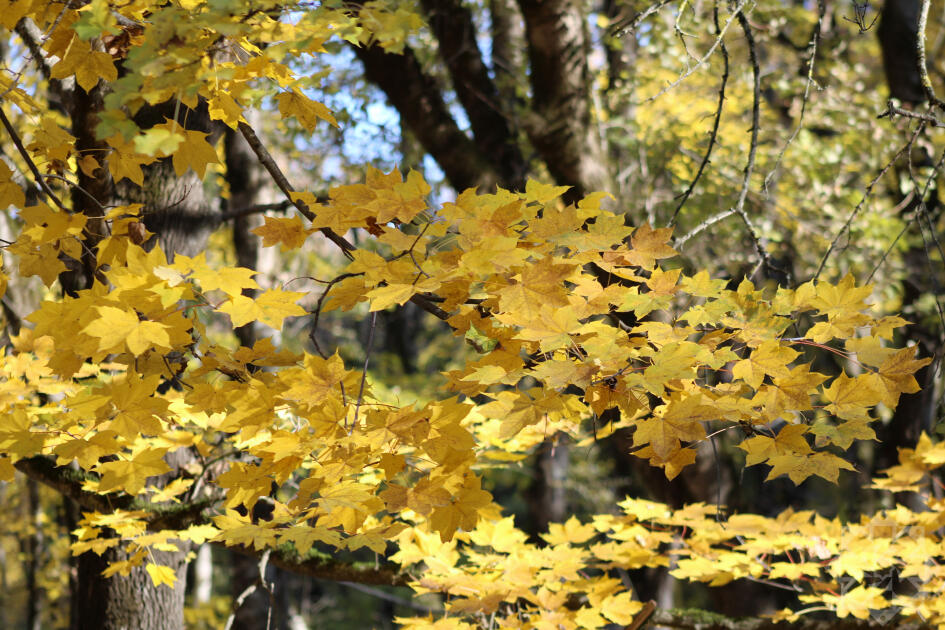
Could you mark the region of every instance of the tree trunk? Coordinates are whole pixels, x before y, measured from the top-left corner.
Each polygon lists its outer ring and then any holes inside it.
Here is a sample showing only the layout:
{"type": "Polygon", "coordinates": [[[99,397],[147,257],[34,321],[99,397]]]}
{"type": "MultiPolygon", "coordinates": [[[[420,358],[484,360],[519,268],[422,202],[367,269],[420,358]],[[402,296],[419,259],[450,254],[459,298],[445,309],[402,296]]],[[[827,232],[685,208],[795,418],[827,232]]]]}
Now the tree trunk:
{"type": "MultiPolygon", "coordinates": [[[[179,177],[175,173],[170,159],[164,159],[144,168],[144,185],[139,187],[124,180],[116,185],[112,180],[103,157],[93,177],[79,173],[83,193],[73,197],[76,211],[85,213],[92,218],[84,236],[83,259],[60,278],[65,292],[72,293],[90,287],[96,272],[95,251],[102,234],[102,208],[114,205],[143,203],[143,220],[170,259],[175,252],[193,255],[205,248],[207,238],[217,223],[217,217],[205,196],[202,182],[191,170],[179,177]]],[[[120,549],[110,549],[100,556],[90,551],[78,556],[70,628],[74,630],[182,630],[184,626],[183,612],[188,548],[183,547],[177,552],[151,552],[144,563],[132,569],[128,576],[103,577],[102,572],[112,562],[128,559],[127,553],[120,549]],[[174,587],[155,586],[144,566],[148,562],[173,567],[178,577],[174,587]]],[[[71,113],[76,146],[82,148],[98,146],[93,132],[102,103],[96,87],[90,94],[76,86],[71,113]]],[[[140,109],[134,120],[143,130],[176,115],[181,126],[206,132],[211,128],[205,109],[193,111],[172,102],[140,109]]],[[[173,478],[190,453],[182,450],[167,456],[173,471],[149,482],[161,485],[173,478]]]]}
{"type": "Polygon", "coordinates": [[[127,560],[129,556],[123,550],[111,548],[100,556],[90,552],[80,555],[78,567],[77,619],[73,619],[72,630],[184,630],[183,612],[186,577],[186,551],[172,552],[151,551],[151,556],[156,564],[173,567],[177,575],[177,582],[173,588],[164,585],[155,587],[143,564],[133,568],[128,576],[116,576],[106,579],[100,574],[111,562],[127,560]]]}
{"type": "MultiPolygon", "coordinates": [[[[884,3],[878,34],[882,50],[887,82],[892,97],[914,105],[925,101],[918,65],[917,46],[920,0],[900,0],[884,3]]],[[[881,445],[876,466],[881,469],[898,463],[898,448],[914,445],[921,433],[930,431],[936,410],[933,376],[936,371],[933,363],[918,371],[915,376],[922,389],[916,393],[902,395],[891,421],[876,430],[881,445]]],[[[921,323],[922,313],[916,310],[921,296],[940,294],[941,289],[929,264],[929,255],[925,244],[917,242],[902,257],[908,273],[903,281],[902,311],[914,324],[905,330],[903,344],[914,341],[920,357],[935,357],[941,346],[943,331],[938,326],[921,323]]],[[[916,215],[913,225],[919,227],[922,242],[927,240],[926,229],[937,224],[935,218],[941,210],[937,187],[933,182],[929,189],[927,199],[913,198],[902,210],[903,216],[916,215]]],[[[932,165],[934,159],[920,143],[919,148],[911,158],[910,168],[932,165]]],[[[905,169],[898,169],[897,176],[901,179],[906,177],[905,169]]],[[[900,204],[903,199],[895,198],[895,204],[900,204]]]]}

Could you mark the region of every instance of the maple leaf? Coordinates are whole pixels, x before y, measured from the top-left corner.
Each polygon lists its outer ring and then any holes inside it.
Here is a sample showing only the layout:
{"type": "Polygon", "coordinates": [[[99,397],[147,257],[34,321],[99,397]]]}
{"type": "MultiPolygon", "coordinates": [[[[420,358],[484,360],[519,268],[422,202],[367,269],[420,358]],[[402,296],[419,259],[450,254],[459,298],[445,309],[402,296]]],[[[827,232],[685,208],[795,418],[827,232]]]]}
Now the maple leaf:
{"type": "Polygon", "coordinates": [[[877,434],[869,427],[870,419],[866,418],[845,421],[835,426],[826,422],[817,422],[811,428],[812,433],[836,445],[845,450],[856,440],[866,439],[875,440],[877,434]]]}
{"type": "Polygon", "coordinates": [[[297,89],[294,89],[290,92],[283,92],[276,96],[279,106],[279,110],[283,117],[293,116],[310,132],[314,130],[318,120],[323,120],[338,128],[338,123],[327,107],[309,98],[297,89]]]}
{"type": "Polygon", "coordinates": [[[828,387],[824,389],[823,396],[829,403],[824,410],[834,413],[838,417],[850,420],[869,420],[869,409],[881,401],[882,396],[875,386],[875,380],[871,374],[866,374],[851,378],[841,373],[828,387]]]}
{"type": "Polygon", "coordinates": [[[84,328],[82,333],[98,339],[99,343],[98,347],[99,351],[110,352],[122,351],[126,347],[134,356],[139,356],[152,347],[167,350],[171,349],[170,337],[168,333],[170,327],[163,323],[142,320],[135,312],[110,306],[97,306],[98,318],[84,328]]]}
{"type": "Polygon", "coordinates": [[[147,563],[145,568],[155,586],[159,586],[163,584],[173,588],[177,578],[176,573],[172,567],[147,563]]]}
{"type": "Polygon", "coordinates": [[[783,378],[790,376],[790,370],[787,366],[799,353],[783,345],[776,340],[770,340],[762,343],[756,348],[752,350],[748,358],[737,362],[732,368],[732,374],[734,378],[741,378],[752,387],[758,389],[766,375],[783,378]]]}
{"type": "Polygon", "coordinates": [[[492,495],[488,492],[481,490],[481,479],[467,472],[462,486],[451,498],[449,504],[435,508],[430,517],[430,524],[439,534],[441,541],[446,542],[452,539],[454,534],[459,527],[469,531],[475,527],[479,517],[479,511],[489,505],[492,500],[492,495]]]}
{"type": "Polygon", "coordinates": [[[672,257],[677,255],[676,251],[667,244],[672,234],[672,228],[659,228],[654,230],[647,224],[641,224],[631,236],[631,249],[623,255],[628,263],[649,269],[655,265],[656,260],[672,257]]]}
{"type": "Polygon", "coordinates": [[[746,465],[751,466],[765,461],[770,458],[784,455],[791,456],[803,456],[813,451],[804,436],[810,428],[803,424],[790,424],[781,428],[776,436],[757,435],[745,440],[737,446],[747,452],[746,465]]]}
{"type": "Polygon", "coordinates": [[[887,357],[879,367],[877,373],[872,375],[871,383],[880,394],[884,405],[892,409],[898,404],[900,394],[918,392],[920,388],[914,376],[915,372],[931,362],[931,358],[914,359],[915,353],[914,348],[908,347],[900,350],[887,357]]]}
{"type": "Polygon", "coordinates": [[[245,325],[253,321],[258,321],[280,331],[285,317],[304,315],[306,311],[294,302],[306,295],[305,293],[284,291],[280,289],[270,289],[252,299],[241,295],[232,295],[229,300],[220,306],[219,310],[230,315],[233,325],[237,327],[245,325]]]}
{"type": "Polygon", "coordinates": [[[133,496],[139,493],[145,487],[147,478],[165,473],[171,470],[163,458],[168,449],[143,448],[128,458],[101,463],[95,467],[95,471],[102,475],[98,491],[102,493],[118,490],[123,491],[133,496]]]}
{"type": "Polygon", "coordinates": [[[85,91],[89,92],[96,86],[99,80],[114,81],[118,76],[117,70],[110,55],[106,53],[92,50],[91,45],[75,37],[69,45],[64,57],[52,67],[50,76],[55,79],[63,79],[74,74],[78,83],[85,91]]]}
{"type": "Polygon", "coordinates": [[[830,453],[822,452],[817,452],[804,455],[791,454],[773,456],[766,461],[772,468],[765,480],[770,480],[786,473],[794,484],[799,484],[812,475],[817,475],[833,483],[837,482],[840,469],[855,470],[850,463],[830,453]]]}
{"type": "Polygon", "coordinates": [[[598,534],[597,530],[590,524],[583,525],[578,521],[576,517],[572,516],[563,524],[553,523],[549,524],[549,532],[540,536],[551,545],[568,544],[580,544],[586,542],[598,534]]]}
{"type": "Polygon", "coordinates": [[[253,228],[251,232],[262,237],[263,241],[263,247],[267,247],[280,244],[280,250],[284,252],[301,247],[307,237],[312,232],[305,228],[298,216],[287,218],[279,218],[264,216],[264,225],[253,228]]]}
{"type": "Polygon", "coordinates": [[[569,305],[563,283],[574,271],[576,266],[571,264],[555,264],[549,256],[543,260],[527,265],[518,276],[519,280],[498,291],[500,311],[508,313],[518,313],[526,320],[538,315],[540,311],[548,307],[561,307],[569,305]]]}
{"type": "Polygon", "coordinates": [[[144,182],[144,173],[141,167],[154,162],[157,158],[137,151],[133,143],[125,140],[121,134],[115,134],[106,139],[107,144],[114,149],[109,153],[107,162],[109,171],[116,182],[126,178],[141,186],[144,182]]]}
{"type": "Polygon", "coordinates": [[[883,596],[884,592],[881,588],[862,586],[862,585],[838,595],[828,594],[823,595],[823,601],[827,604],[835,607],[837,616],[842,618],[850,616],[865,620],[869,618],[872,610],[880,610],[886,608],[889,604],[883,596]]]}

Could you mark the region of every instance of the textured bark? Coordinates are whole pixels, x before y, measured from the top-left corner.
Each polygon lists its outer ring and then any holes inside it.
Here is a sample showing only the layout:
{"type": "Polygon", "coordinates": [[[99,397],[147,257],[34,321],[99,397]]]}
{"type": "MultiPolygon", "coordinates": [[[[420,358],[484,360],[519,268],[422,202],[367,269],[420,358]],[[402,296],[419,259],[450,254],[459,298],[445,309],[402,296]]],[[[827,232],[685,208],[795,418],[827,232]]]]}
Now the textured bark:
{"type": "Polygon", "coordinates": [[[436,81],[424,72],[411,49],[406,48],[403,54],[388,54],[377,45],[365,48],[358,47],[354,49],[364,66],[367,79],[381,88],[401,117],[429,154],[436,160],[452,187],[460,191],[469,188],[493,189],[502,179],[502,175],[476,145],[458,126],[448,110],[436,81]]]}
{"type": "MultiPolygon", "coordinates": [[[[202,181],[191,169],[180,176],[176,175],[170,158],[164,158],[145,168],[144,185],[139,187],[125,179],[116,187],[117,202],[126,204],[143,203],[142,215],[146,228],[155,234],[155,238],[170,260],[177,253],[193,256],[203,250],[209,236],[219,224],[218,215],[212,208],[204,192],[202,181]]],[[[140,128],[147,129],[175,116],[181,127],[210,134],[215,129],[211,124],[204,102],[195,111],[173,101],[159,105],[142,107],[133,119],[140,128]]],[[[214,133],[207,140],[212,143],[216,140],[214,133]]]]}
{"type": "Polygon", "coordinates": [[[110,562],[126,560],[128,556],[124,551],[113,548],[99,556],[90,552],[80,556],[78,572],[78,617],[71,628],[76,630],[184,630],[183,614],[186,577],[185,552],[169,552],[151,551],[154,563],[175,568],[178,580],[173,588],[167,586],[155,587],[143,564],[131,570],[130,575],[105,579],[100,575],[110,562]]]}
{"type": "MultiPolygon", "coordinates": [[[[95,273],[95,249],[103,233],[102,207],[142,202],[144,221],[170,259],[175,252],[194,255],[204,248],[206,239],[219,222],[207,199],[200,180],[191,170],[179,177],[175,173],[170,159],[164,159],[144,168],[144,185],[140,187],[125,180],[115,185],[103,164],[91,177],[80,173],[79,180],[84,192],[77,192],[73,199],[74,207],[91,218],[85,234],[83,261],[71,273],[63,274],[63,287],[68,293],[90,287],[95,273]]],[[[73,596],[71,628],[75,630],[117,630],[121,629],[152,630],[182,630],[187,548],[174,552],[152,552],[148,560],[160,565],[173,566],[179,577],[174,587],[155,586],[143,564],[133,568],[128,576],[103,577],[102,572],[110,562],[127,558],[124,550],[112,549],[100,556],[88,551],[77,558],[77,581],[73,596]]],[[[99,146],[93,138],[97,115],[102,103],[98,88],[89,95],[77,88],[72,110],[74,133],[79,151],[89,151],[99,146]]],[[[142,107],[135,116],[135,122],[145,129],[177,114],[180,123],[190,129],[209,131],[210,125],[205,109],[194,111],[172,102],[153,107],[142,107]]],[[[188,452],[182,450],[167,456],[173,471],[178,469],[188,452]]],[[[173,472],[156,480],[160,486],[174,476],[173,472]]]]}
{"type": "Polygon", "coordinates": [[[589,47],[586,17],[579,0],[520,0],[521,11],[525,21],[531,84],[531,115],[525,122],[526,131],[557,184],[573,186],[565,200],[574,201],[593,191],[610,189],[612,185],[605,154],[592,120],[588,59],[589,47]]]}
{"type": "MultiPolygon", "coordinates": [[[[230,196],[228,203],[228,211],[234,211],[250,207],[256,203],[261,183],[259,164],[252,150],[242,135],[231,129],[227,128],[224,135],[225,150],[226,179],[229,186],[230,196]]],[[[259,238],[249,231],[261,223],[258,215],[246,215],[235,218],[233,222],[233,240],[238,266],[255,270],[258,264],[259,238]]],[[[259,336],[255,321],[236,329],[236,333],[242,346],[252,347],[259,336]]],[[[258,292],[253,289],[244,289],[242,295],[252,298],[258,292]]]]}
{"type": "Polygon", "coordinates": [[[100,167],[90,175],[79,169],[76,174],[78,186],[72,189],[72,209],[89,217],[83,235],[83,253],[80,261],[66,260],[67,270],[59,276],[64,293],[75,296],[76,292],[91,287],[97,263],[94,254],[96,245],[105,236],[104,213],[103,207],[114,198],[114,183],[107,167],[106,156],[109,148],[103,141],[96,139],[94,130],[98,122],[98,112],[103,108],[104,85],[100,84],[89,92],[76,85],[70,96],[72,133],[76,137],[75,149],[78,154],[97,156],[100,167]]]}
{"type": "Polygon", "coordinates": [[[877,32],[882,49],[883,63],[890,95],[906,103],[919,103],[925,101],[925,96],[918,73],[918,58],[916,45],[918,33],[918,23],[920,0],[891,0],[884,3],[877,32]]]}
{"type": "Polygon", "coordinates": [[[43,521],[39,493],[39,483],[32,479],[27,479],[27,499],[28,515],[32,522],[34,530],[26,540],[26,589],[27,593],[26,626],[26,630],[40,630],[42,621],[41,613],[45,603],[45,593],[39,585],[38,580],[42,567],[42,555],[45,549],[45,544],[42,527],[43,521]]]}
{"type": "MultiPolygon", "coordinates": [[[[917,104],[925,100],[925,93],[922,88],[918,64],[917,45],[920,0],[897,0],[884,3],[878,34],[882,50],[887,82],[891,95],[907,103],[917,104]]],[[[898,449],[913,446],[922,432],[931,430],[936,410],[936,399],[932,365],[917,371],[915,377],[922,388],[918,393],[902,395],[890,422],[876,428],[879,441],[877,468],[885,468],[898,463],[898,449]]],[[[932,357],[939,351],[943,332],[936,326],[930,327],[919,321],[922,317],[913,314],[921,297],[940,290],[929,270],[928,253],[921,243],[904,253],[904,263],[908,273],[903,282],[902,311],[916,323],[905,329],[903,342],[914,341],[920,357],[932,357]]],[[[918,224],[925,222],[924,213],[930,215],[932,224],[941,209],[937,186],[933,185],[929,191],[929,198],[924,200],[924,208],[919,207],[920,200],[914,199],[901,210],[906,219],[919,212],[918,224]]],[[[921,145],[910,159],[915,166],[932,166],[933,159],[921,145]]],[[[897,169],[897,176],[903,179],[906,175],[905,170],[897,169]]],[[[893,203],[900,205],[902,198],[893,198],[893,203]]]]}
{"type": "Polygon", "coordinates": [[[516,100],[514,93],[508,94],[504,88],[514,90],[515,84],[520,80],[524,80],[526,63],[524,53],[524,23],[514,0],[489,0],[491,27],[492,49],[491,55],[492,67],[499,90],[505,96],[512,96],[512,101],[516,100]],[[511,82],[505,81],[507,77],[511,82]]]}
{"type": "Polygon", "coordinates": [[[476,145],[482,154],[490,157],[504,187],[523,190],[527,167],[515,137],[497,87],[490,77],[476,40],[476,31],[471,12],[458,0],[421,0],[438,43],[439,53],[449,72],[454,90],[468,117],[476,145]]]}
{"type": "Polygon", "coordinates": [[[569,466],[569,445],[565,436],[557,440],[547,439],[537,450],[533,467],[534,479],[528,491],[529,516],[530,520],[529,534],[537,541],[538,534],[547,532],[549,523],[564,522],[569,517],[565,482],[567,478],[569,466]]]}

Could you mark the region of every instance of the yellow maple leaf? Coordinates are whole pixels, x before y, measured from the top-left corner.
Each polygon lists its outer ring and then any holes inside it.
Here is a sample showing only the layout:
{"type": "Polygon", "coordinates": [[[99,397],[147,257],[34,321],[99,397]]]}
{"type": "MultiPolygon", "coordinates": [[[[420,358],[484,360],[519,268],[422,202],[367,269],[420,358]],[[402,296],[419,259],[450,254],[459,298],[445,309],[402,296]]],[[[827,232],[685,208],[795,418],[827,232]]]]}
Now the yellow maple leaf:
{"type": "Polygon", "coordinates": [[[479,517],[479,510],[491,504],[492,496],[489,492],[481,490],[481,479],[470,473],[466,473],[463,486],[456,491],[445,506],[435,508],[430,517],[430,524],[439,534],[441,541],[446,542],[452,539],[457,529],[471,530],[475,527],[479,517]]]}
{"type": "Polygon", "coordinates": [[[219,307],[220,311],[230,315],[233,325],[237,327],[245,325],[253,321],[258,321],[280,331],[285,317],[304,315],[306,311],[295,302],[307,294],[299,292],[290,292],[279,289],[271,289],[254,298],[250,298],[240,295],[231,296],[229,300],[219,307]]]}
{"type": "Polygon", "coordinates": [[[655,265],[656,260],[676,256],[677,252],[671,247],[667,243],[672,234],[672,228],[659,228],[654,230],[647,223],[638,227],[631,237],[631,249],[624,254],[628,263],[649,269],[655,265]]]}
{"type": "Polygon", "coordinates": [[[797,356],[797,352],[775,340],[770,340],[761,343],[757,348],[753,349],[746,359],[736,362],[732,369],[733,378],[740,378],[757,390],[766,375],[783,378],[790,376],[790,370],[787,365],[797,356]]]}
{"type": "Polygon", "coordinates": [[[770,458],[783,455],[801,456],[813,452],[804,436],[810,428],[803,424],[794,424],[783,426],[774,438],[764,435],[757,435],[743,441],[738,446],[747,453],[746,465],[751,466],[765,461],[770,458]]]}
{"type": "Polygon", "coordinates": [[[117,184],[122,178],[127,178],[141,187],[144,182],[144,174],[141,167],[153,163],[157,158],[137,151],[133,143],[124,139],[120,134],[116,134],[106,139],[107,144],[113,149],[108,155],[108,169],[117,184]]]}
{"type": "Polygon", "coordinates": [[[799,484],[812,475],[816,475],[836,484],[840,469],[855,470],[850,463],[835,455],[825,452],[816,452],[805,455],[790,454],[772,457],[766,462],[772,467],[765,481],[773,479],[783,474],[787,474],[793,483],[799,484]]]}
{"type": "Polygon", "coordinates": [[[114,81],[119,77],[111,56],[104,52],[94,51],[89,44],[75,37],[69,45],[64,57],[52,68],[50,76],[55,79],[62,79],[74,74],[79,85],[86,91],[91,91],[97,84],[100,78],[106,81],[114,81]]]}
{"type": "Polygon", "coordinates": [[[834,285],[827,282],[817,282],[816,287],[816,296],[810,299],[809,305],[825,314],[832,319],[839,316],[848,315],[864,310],[867,306],[864,300],[871,295],[873,288],[871,284],[861,287],[855,287],[855,280],[852,274],[847,274],[838,284],[834,285]]]}
{"type": "Polygon", "coordinates": [[[819,437],[818,446],[823,442],[830,442],[845,450],[850,447],[854,440],[867,439],[876,439],[876,434],[869,425],[870,418],[862,418],[843,422],[835,426],[826,422],[817,422],[811,428],[811,432],[819,437]]]}
{"type": "Polygon", "coordinates": [[[250,231],[262,237],[264,248],[280,244],[280,250],[284,252],[301,247],[307,237],[312,232],[306,229],[298,216],[287,218],[280,218],[264,216],[264,225],[255,228],[250,231]]]}
{"type": "Polygon", "coordinates": [[[99,340],[99,351],[108,352],[120,352],[126,347],[134,356],[139,356],[152,347],[167,350],[171,348],[170,338],[168,332],[170,327],[162,323],[143,320],[134,311],[108,306],[96,306],[99,317],[83,329],[82,333],[99,340]]]}
{"type": "Polygon", "coordinates": [[[154,586],[159,586],[163,584],[173,588],[177,578],[176,573],[172,567],[161,565],[157,565],[153,563],[147,563],[145,568],[152,580],[154,586]]]}
{"type": "Polygon", "coordinates": [[[877,390],[874,375],[866,374],[851,378],[842,373],[823,392],[824,398],[830,403],[824,409],[840,418],[851,420],[869,419],[869,409],[882,400],[882,394],[877,390]]]}
{"type": "Polygon", "coordinates": [[[632,600],[632,593],[628,592],[623,592],[605,598],[601,605],[600,613],[613,622],[623,626],[630,625],[633,621],[634,617],[643,607],[643,602],[632,600]]]}
{"type": "Polygon", "coordinates": [[[822,596],[825,604],[835,607],[836,615],[841,618],[851,616],[865,620],[870,618],[871,610],[882,610],[891,605],[884,597],[884,590],[876,587],[867,587],[862,585],[838,595],[826,594],[822,596]]]}
{"type": "Polygon", "coordinates": [[[581,524],[576,517],[572,516],[563,524],[554,523],[549,524],[549,532],[540,536],[551,545],[568,544],[580,544],[586,542],[598,534],[597,529],[591,524],[581,524]]]}
{"type": "Polygon", "coordinates": [[[294,116],[308,132],[313,132],[318,120],[328,121],[333,126],[338,127],[337,121],[326,106],[309,98],[297,89],[294,89],[290,92],[281,92],[276,98],[279,104],[280,114],[284,117],[294,116]]]}
{"type": "Polygon", "coordinates": [[[669,459],[680,446],[680,441],[692,441],[701,439],[705,437],[705,428],[700,422],[686,418],[680,418],[667,420],[660,417],[636,421],[636,429],[633,435],[634,446],[640,446],[649,445],[658,458],[665,460],[669,459]]]}
{"type": "Polygon", "coordinates": [[[930,358],[915,359],[915,348],[907,347],[895,352],[884,360],[878,369],[877,373],[872,375],[872,383],[881,395],[883,403],[890,408],[896,408],[901,393],[914,393],[919,391],[920,387],[914,376],[915,372],[931,362],[930,358]]]}
{"type": "Polygon", "coordinates": [[[207,165],[211,163],[219,163],[219,159],[213,146],[206,141],[208,134],[198,131],[184,128],[174,120],[167,120],[166,122],[155,126],[147,130],[146,134],[152,134],[164,131],[179,139],[175,147],[163,147],[155,154],[161,156],[172,155],[172,162],[175,172],[178,177],[182,175],[190,168],[202,179],[205,174],[207,165]]]}
{"type": "Polygon", "coordinates": [[[166,448],[155,449],[151,448],[145,448],[130,457],[98,464],[94,470],[102,475],[98,491],[104,493],[117,490],[121,490],[133,496],[139,493],[144,487],[148,477],[162,474],[171,470],[163,458],[167,450],[166,448]]]}
{"type": "Polygon", "coordinates": [[[231,94],[221,89],[211,90],[211,94],[208,99],[208,111],[212,120],[220,120],[233,129],[237,129],[240,122],[246,122],[240,104],[235,100],[231,94]]]}
{"type": "Polygon", "coordinates": [[[25,194],[21,186],[13,181],[13,172],[4,162],[0,162],[0,208],[6,208],[11,205],[21,207],[25,205],[25,194]]]}
{"type": "Polygon", "coordinates": [[[551,256],[526,266],[516,280],[498,291],[500,311],[508,313],[514,312],[521,315],[522,319],[530,319],[538,315],[539,311],[550,306],[557,307],[567,306],[569,303],[563,282],[573,274],[577,266],[573,264],[553,264],[551,256]]]}

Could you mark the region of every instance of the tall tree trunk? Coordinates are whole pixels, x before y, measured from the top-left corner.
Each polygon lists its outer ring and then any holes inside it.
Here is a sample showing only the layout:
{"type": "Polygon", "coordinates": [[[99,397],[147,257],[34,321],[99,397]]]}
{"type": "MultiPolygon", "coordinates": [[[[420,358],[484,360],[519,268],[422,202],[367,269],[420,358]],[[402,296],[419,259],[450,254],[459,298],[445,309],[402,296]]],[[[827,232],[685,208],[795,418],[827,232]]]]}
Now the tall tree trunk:
{"type": "MultiPolygon", "coordinates": [[[[90,287],[96,275],[96,247],[104,232],[101,218],[104,207],[142,202],[144,222],[170,258],[175,252],[193,255],[203,249],[207,238],[218,222],[205,195],[202,182],[191,170],[178,178],[169,159],[162,159],[144,169],[144,185],[139,187],[124,180],[116,185],[111,179],[103,156],[94,175],[78,174],[83,192],[73,197],[74,209],[91,217],[84,238],[83,259],[60,278],[65,292],[72,293],[90,287]]],[[[72,630],[182,630],[188,547],[179,541],[179,552],[152,552],[147,561],[175,568],[178,578],[174,586],[155,586],[143,564],[132,569],[129,575],[106,578],[101,573],[111,563],[129,558],[124,550],[111,548],[100,556],[90,551],[80,555],[76,562],[77,583],[75,587],[70,626],[72,630]]],[[[76,146],[81,150],[99,147],[94,132],[102,102],[98,87],[87,93],[77,85],[71,111],[73,134],[77,136],[76,146]]],[[[143,107],[135,117],[136,124],[145,129],[176,115],[181,126],[206,132],[211,128],[205,109],[192,111],[173,102],[153,107],[143,107]]],[[[148,481],[161,485],[173,478],[190,453],[182,450],[167,456],[173,472],[148,481]]],[[[103,151],[94,155],[108,155],[103,151]]]]}
{"type": "MultiPolygon", "coordinates": [[[[927,100],[921,84],[917,52],[918,24],[920,0],[898,0],[884,3],[878,34],[882,50],[887,82],[892,97],[913,105],[927,100]]],[[[914,445],[921,432],[930,430],[936,410],[933,376],[936,371],[933,363],[915,374],[921,388],[917,393],[902,395],[890,423],[876,429],[882,447],[878,451],[877,467],[884,468],[898,463],[898,448],[914,445]]],[[[914,321],[905,331],[905,342],[914,341],[920,357],[936,357],[941,361],[940,351],[944,331],[938,326],[924,324],[920,321],[921,313],[916,312],[919,300],[924,295],[940,293],[941,288],[929,266],[929,255],[923,243],[918,242],[902,256],[908,274],[903,282],[902,311],[914,321]]],[[[924,230],[936,224],[935,218],[941,210],[937,187],[933,182],[926,199],[913,198],[902,210],[904,215],[917,214],[913,224],[919,227],[923,242],[928,238],[924,230]]],[[[914,167],[932,165],[933,158],[921,147],[910,157],[914,167]]],[[[896,174],[905,178],[905,168],[896,174]]],[[[894,203],[900,204],[903,199],[897,198],[894,203]]]]}
{"type": "MultiPolygon", "coordinates": [[[[228,204],[228,211],[233,212],[248,208],[257,202],[261,181],[259,164],[251,148],[241,134],[228,127],[225,132],[224,141],[226,177],[230,193],[228,204]]],[[[259,251],[258,237],[249,231],[261,223],[258,216],[250,214],[237,217],[233,221],[233,241],[238,266],[254,270],[257,268],[259,251]]],[[[255,321],[236,329],[236,333],[242,346],[252,347],[259,336],[255,321]]],[[[247,288],[242,291],[243,295],[252,298],[257,294],[256,290],[247,288]]]]}
{"type": "Polygon", "coordinates": [[[105,579],[101,574],[111,562],[127,560],[129,556],[123,550],[111,548],[100,556],[90,552],[81,555],[78,567],[78,617],[72,625],[73,630],[184,630],[183,612],[186,577],[186,553],[152,551],[154,563],[174,568],[178,578],[174,588],[165,586],[155,587],[143,565],[133,568],[128,576],[116,576],[105,579]]]}

